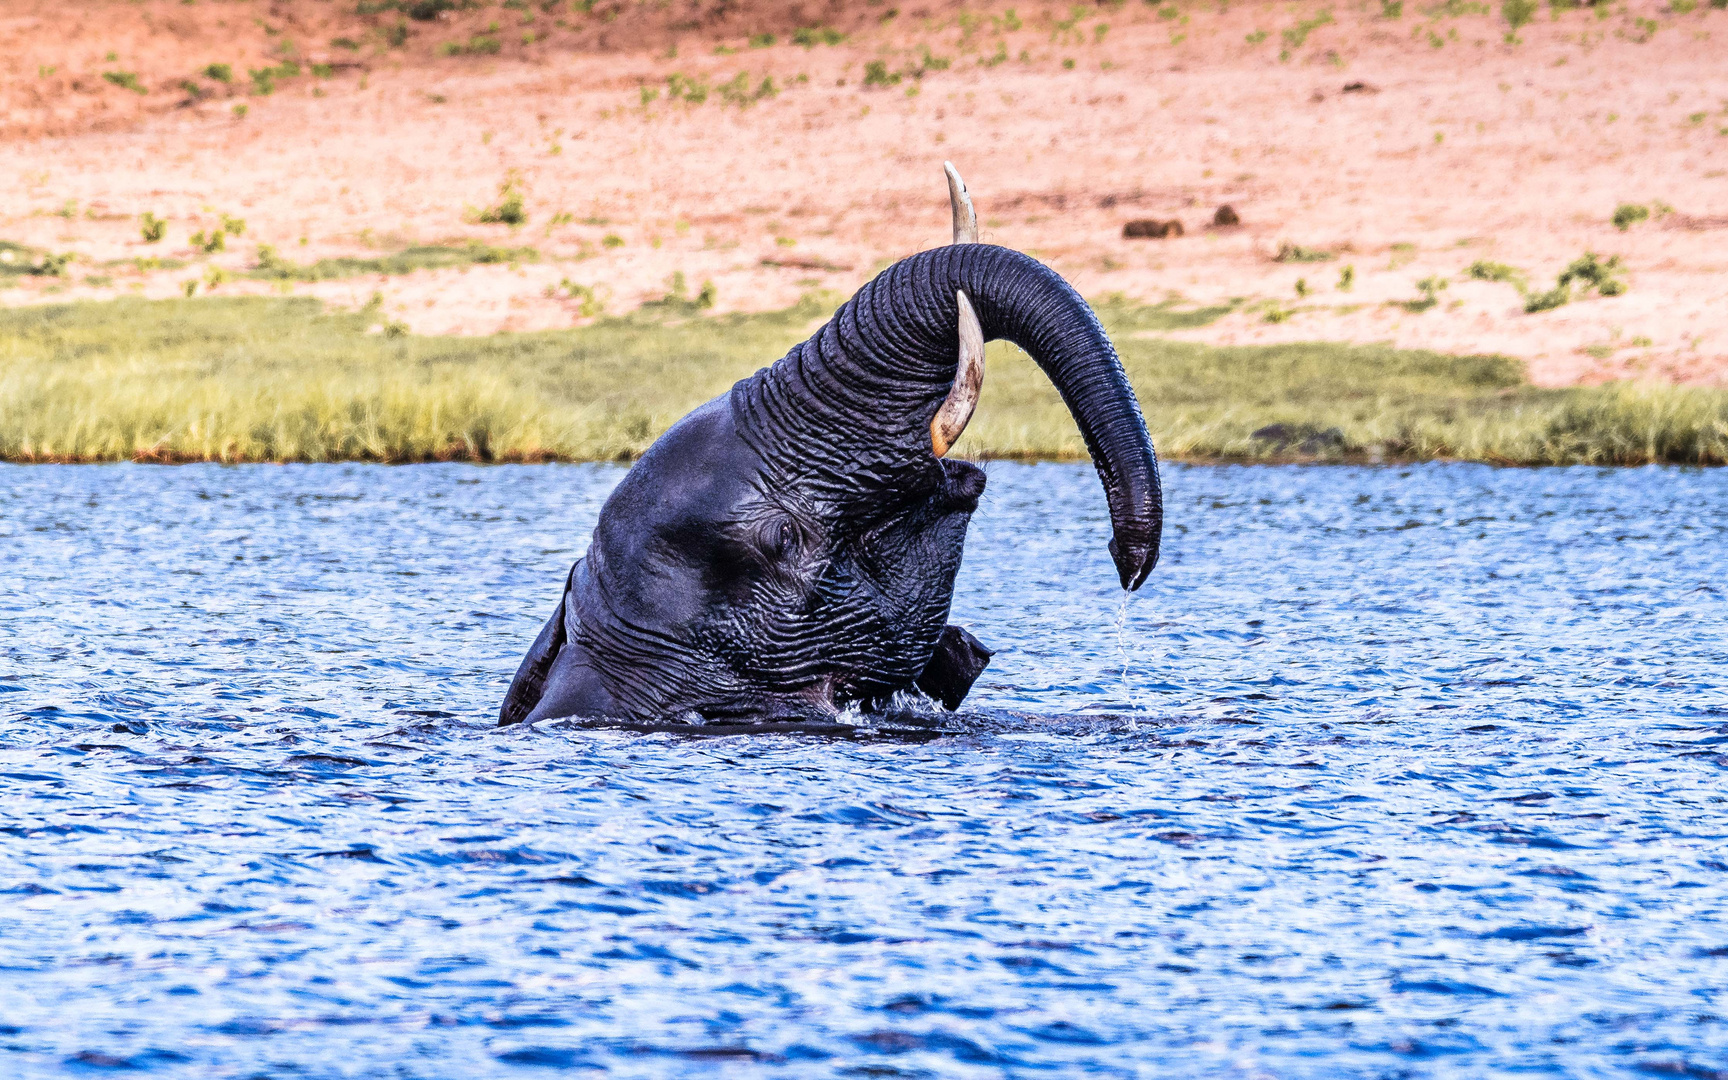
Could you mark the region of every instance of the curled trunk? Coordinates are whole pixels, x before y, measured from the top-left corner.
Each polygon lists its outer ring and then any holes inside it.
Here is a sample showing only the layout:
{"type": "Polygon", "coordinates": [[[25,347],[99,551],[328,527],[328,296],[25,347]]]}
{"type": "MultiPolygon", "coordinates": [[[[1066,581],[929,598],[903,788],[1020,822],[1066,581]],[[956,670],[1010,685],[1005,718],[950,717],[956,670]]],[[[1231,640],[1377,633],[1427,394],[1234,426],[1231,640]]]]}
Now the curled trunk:
{"type": "Polygon", "coordinates": [[[864,500],[939,468],[931,443],[931,422],[956,379],[960,291],[969,297],[987,340],[1007,339],[1025,350],[1053,382],[1078,426],[1106,491],[1114,532],[1110,548],[1124,589],[1137,589],[1156,562],[1161,531],[1161,497],[1156,458],[1135,396],[1112,345],[1091,308],[1059,275],[1033,258],[1003,247],[957,243],[900,261],[860,290],[821,331],[777,363],[734,387],[732,398],[740,432],[765,458],[835,501],[864,500]]]}

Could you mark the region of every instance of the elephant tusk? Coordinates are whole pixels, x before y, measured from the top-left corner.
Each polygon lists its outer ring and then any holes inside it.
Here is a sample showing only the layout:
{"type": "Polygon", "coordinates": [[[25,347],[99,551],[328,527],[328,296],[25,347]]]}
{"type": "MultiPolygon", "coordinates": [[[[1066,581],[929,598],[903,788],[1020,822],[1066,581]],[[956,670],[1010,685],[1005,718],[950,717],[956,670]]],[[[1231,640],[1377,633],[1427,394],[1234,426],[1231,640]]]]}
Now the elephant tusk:
{"type": "MultiPolygon", "coordinates": [[[[957,290],[959,355],[958,365],[952,389],[932,419],[930,427],[933,452],[936,457],[943,457],[963,433],[978,403],[984,377],[984,342],[981,324],[966,294],[957,290]]],[[[957,178],[950,169],[951,182],[957,178]]]]}
{"type": "MultiPolygon", "coordinates": [[[[959,355],[957,371],[951,390],[933,418],[930,427],[933,452],[938,457],[943,457],[963,433],[978,403],[984,376],[984,343],[981,325],[969,299],[963,291],[957,291],[959,355]]],[[[953,222],[953,243],[972,244],[979,241],[976,211],[964,182],[951,162],[944,161],[944,169],[948,182],[953,222]]]]}
{"type": "Polygon", "coordinates": [[[948,182],[953,220],[953,244],[971,244],[979,242],[979,233],[976,214],[971,198],[964,182],[951,162],[944,161],[944,169],[948,182]]]}

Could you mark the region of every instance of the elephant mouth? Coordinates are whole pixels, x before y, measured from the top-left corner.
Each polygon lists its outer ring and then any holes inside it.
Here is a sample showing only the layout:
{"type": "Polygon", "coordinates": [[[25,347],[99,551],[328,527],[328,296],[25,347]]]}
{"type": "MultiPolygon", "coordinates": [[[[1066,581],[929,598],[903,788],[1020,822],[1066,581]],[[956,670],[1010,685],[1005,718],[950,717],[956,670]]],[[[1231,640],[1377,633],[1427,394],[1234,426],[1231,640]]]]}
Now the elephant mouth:
{"type": "Polygon", "coordinates": [[[983,469],[969,462],[941,459],[943,478],[934,501],[939,510],[950,513],[972,513],[976,510],[986,485],[986,475],[983,469]]]}

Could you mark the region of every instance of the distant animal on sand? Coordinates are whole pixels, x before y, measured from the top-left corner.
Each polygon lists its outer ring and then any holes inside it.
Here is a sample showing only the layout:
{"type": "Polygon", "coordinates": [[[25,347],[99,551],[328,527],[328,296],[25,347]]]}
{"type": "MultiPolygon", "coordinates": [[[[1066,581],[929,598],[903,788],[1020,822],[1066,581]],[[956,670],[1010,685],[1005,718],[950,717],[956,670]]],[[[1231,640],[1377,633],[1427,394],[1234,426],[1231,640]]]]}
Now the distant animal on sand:
{"type": "Polygon", "coordinates": [[[914,687],[951,710],[961,704],[992,653],[948,618],[968,525],[986,485],[982,468],[947,456],[972,416],[983,386],[985,341],[1003,338],[1024,349],[1052,381],[1079,427],[1105,490],[1114,534],[1108,545],[1124,590],[1137,590],[1157,562],[1163,517],[1157,460],[1140,408],[1114,348],[1092,309],[1059,274],[1026,254],[978,242],[976,210],[957,172],[947,164],[955,242],[899,261],[859,290],[813,337],[676,423],[637,461],[606,501],[586,553],[571,569],[556,608],[526,653],[500,711],[500,724],[570,716],[635,720],[806,720],[834,715],[844,708],[878,709],[914,687]]]}

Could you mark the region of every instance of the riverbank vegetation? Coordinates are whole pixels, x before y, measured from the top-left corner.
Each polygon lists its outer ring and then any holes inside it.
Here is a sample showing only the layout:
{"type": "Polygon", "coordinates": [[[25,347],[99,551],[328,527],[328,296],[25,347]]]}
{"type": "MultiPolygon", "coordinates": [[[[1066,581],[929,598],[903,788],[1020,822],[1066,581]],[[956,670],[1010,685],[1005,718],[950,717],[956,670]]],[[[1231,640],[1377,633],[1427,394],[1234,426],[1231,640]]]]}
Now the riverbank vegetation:
{"type": "MultiPolygon", "coordinates": [[[[777,357],[823,322],[839,299],[816,295],[780,312],[707,316],[695,302],[669,300],[572,330],[467,338],[414,336],[375,308],[329,313],[307,298],[127,300],[21,308],[0,312],[0,459],[15,461],[247,461],[608,460],[633,458],[684,413],[777,357]]],[[[1518,361],[1323,343],[1218,348],[1158,336],[1217,317],[1224,309],[1184,310],[1109,299],[1098,310],[1118,344],[1162,456],[1176,460],[1345,461],[1460,459],[1510,464],[1728,463],[1728,390],[1638,383],[1556,389],[1531,387],[1518,361]]],[[[983,402],[956,452],[971,457],[1083,459],[1080,436],[1051,386],[1023,354],[1000,342],[991,346],[983,402]]]]}

